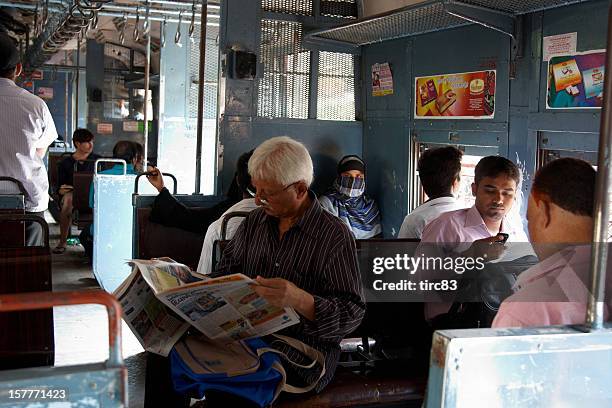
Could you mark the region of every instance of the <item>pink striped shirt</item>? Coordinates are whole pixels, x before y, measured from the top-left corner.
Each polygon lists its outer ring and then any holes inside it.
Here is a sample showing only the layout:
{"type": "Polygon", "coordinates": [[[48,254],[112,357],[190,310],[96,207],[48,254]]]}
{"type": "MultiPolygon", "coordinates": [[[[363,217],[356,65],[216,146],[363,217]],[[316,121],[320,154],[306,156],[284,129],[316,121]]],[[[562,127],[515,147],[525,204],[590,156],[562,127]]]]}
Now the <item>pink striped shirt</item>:
{"type": "MultiPolygon", "coordinates": [[[[589,272],[591,249],[590,245],[566,247],[565,248],[540,262],[522,273],[516,283],[517,291],[503,302],[493,322],[492,327],[520,327],[577,324],[581,324],[585,322],[587,304],[589,296],[589,272]]],[[[609,311],[609,305],[604,304],[604,317],[607,318],[609,311]]]]}

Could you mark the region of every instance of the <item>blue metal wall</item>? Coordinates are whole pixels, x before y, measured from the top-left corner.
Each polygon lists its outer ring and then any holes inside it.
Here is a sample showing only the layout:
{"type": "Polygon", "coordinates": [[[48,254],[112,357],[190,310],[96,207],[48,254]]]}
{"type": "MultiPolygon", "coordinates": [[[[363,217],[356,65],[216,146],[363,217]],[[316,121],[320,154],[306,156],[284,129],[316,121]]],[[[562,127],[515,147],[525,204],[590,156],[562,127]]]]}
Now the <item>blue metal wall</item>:
{"type": "Polygon", "coordinates": [[[512,64],[510,60],[511,43],[508,36],[476,25],[367,46],[362,49],[362,76],[368,78],[373,63],[390,62],[393,74],[394,95],[372,98],[370,83],[363,86],[364,120],[363,151],[366,161],[377,164],[371,167],[368,176],[368,190],[378,200],[383,216],[383,226],[385,237],[396,236],[403,219],[410,209],[409,196],[413,162],[412,141],[450,143],[449,134],[453,132],[453,143],[468,145],[499,146],[499,153],[519,163],[525,170],[524,192],[528,192],[535,169],[538,141],[545,142],[542,148],[597,150],[597,133],[599,129],[599,113],[591,111],[547,111],[545,107],[547,63],[542,62],[542,36],[578,32],[577,52],[605,48],[608,1],[594,1],[583,4],[556,9],[525,16],[524,27],[525,42],[522,57],[512,64]],[[414,76],[483,70],[492,68],[497,69],[496,112],[493,120],[430,121],[413,119],[414,76]]]}
{"type": "MultiPolygon", "coordinates": [[[[221,118],[219,124],[219,139],[222,149],[219,153],[219,181],[217,190],[218,194],[226,190],[234,174],[236,159],[243,153],[255,147],[265,140],[275,136],[290,136],[304,143],[310,151],[315,166],[315,181],[313,187],[317,192],[322,192],[327,188],[335,176],[336,163],[343,156],[349,154],[362,154],[362,123],[317,120],[277,119],[257,118],[256,103],[257,99],[255,81],[229,79],[222,77],[220,83],[221,94],[219,100],[221,107],[221,118]]],[[[221,53],[232,47],[250,51],[259,54],[261,9],[259,0],[227,0],[222,3],[220,46],[221,53]]]]}
{"type": "Polygon", "coordinates": [[[58,134],[64,136],[68,133],[71,136],[67,139],[71,141],[72,127],[72,99],[68,97],[68,125],[66,129],[66,82],[68,82],[68,95],[71,95],[72,89],[72,74],[64,72],[59,72],[47,69],[43,71],[43,80],[34,80],[34,92],[37,96],[40,87],[53,88],[53,98],[45,101],[50,111],[54,121],[58,134]]]}

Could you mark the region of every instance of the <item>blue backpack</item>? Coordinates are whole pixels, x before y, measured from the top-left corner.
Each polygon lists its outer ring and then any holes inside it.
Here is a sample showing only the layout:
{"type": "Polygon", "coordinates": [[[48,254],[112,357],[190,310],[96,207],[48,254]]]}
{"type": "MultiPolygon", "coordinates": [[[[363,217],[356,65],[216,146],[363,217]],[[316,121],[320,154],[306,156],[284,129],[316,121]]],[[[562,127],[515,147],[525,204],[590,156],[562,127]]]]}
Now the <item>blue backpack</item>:
{"type": "MultiPolygon", "coordinates": [[[[304,393],[314,389],[318,380],[306,387],[301,388],[292,386],[286,383],[286,374],[279,355],[286,356],[280,352],[270,347],[260,338],[234,342],[227,344],[210,341],[203,336],[187,336],[176,344],[170,354],[171,374],[175,390],[181,394],[201,399],[207,390],[215,390],[233,394],[253,402],[261,407],[270,406],[282,391],[293,393],[304,393]]],[[[275,334],[276,339],[286,343],[313,359],[312,365],[302,366],[285,359],[288,363],[307,368],[314,367],[318,362],[322,368],[319,379],[325,374],[324,358],[322,353],[295,339],[275,334]]]]}

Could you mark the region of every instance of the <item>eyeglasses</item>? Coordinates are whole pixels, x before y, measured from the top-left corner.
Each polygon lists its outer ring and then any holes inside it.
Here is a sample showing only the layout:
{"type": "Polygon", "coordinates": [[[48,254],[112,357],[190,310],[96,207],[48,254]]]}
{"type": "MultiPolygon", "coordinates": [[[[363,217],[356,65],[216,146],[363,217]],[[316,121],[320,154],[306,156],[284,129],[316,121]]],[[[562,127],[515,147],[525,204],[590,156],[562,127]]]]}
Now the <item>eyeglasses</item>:
{"type": "Polygon", "coordinates": [[[261,202],[265,205],[269,204],[269,203],[268,199],[277,195],[287,190],[291,187],[299,183],[299,181],[290,184],[285,187],[284,188],[273,193],[263,193],[257,192],[257,191],[254,186],[251,186],[247,187],[247,191],[253,198],[258,197],[261,202]]]}

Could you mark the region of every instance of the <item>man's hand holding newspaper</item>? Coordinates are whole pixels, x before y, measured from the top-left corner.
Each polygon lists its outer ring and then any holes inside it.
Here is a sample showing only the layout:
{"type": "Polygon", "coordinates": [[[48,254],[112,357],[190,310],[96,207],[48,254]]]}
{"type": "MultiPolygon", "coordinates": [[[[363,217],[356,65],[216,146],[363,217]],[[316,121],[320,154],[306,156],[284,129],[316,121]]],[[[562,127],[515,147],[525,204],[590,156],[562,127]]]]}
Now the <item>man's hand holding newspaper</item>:
{"type": "Polygon", "coordinates": [[[221,341],[231,341],[267,335],[299,322],[299,317],[292,308],[275,306],[269,303],[253,289],[257,282],[241,274],[237,274],[211,279],[191,271],[187,266],[175,262],[167,257],[153,260],[132,260],[133,272],[114,293],[124,308],[124,317],[127,323],[146,350],[166,356],[172,347],[191,325],[211,339],[221,341]]]}

